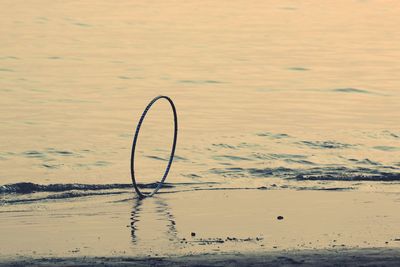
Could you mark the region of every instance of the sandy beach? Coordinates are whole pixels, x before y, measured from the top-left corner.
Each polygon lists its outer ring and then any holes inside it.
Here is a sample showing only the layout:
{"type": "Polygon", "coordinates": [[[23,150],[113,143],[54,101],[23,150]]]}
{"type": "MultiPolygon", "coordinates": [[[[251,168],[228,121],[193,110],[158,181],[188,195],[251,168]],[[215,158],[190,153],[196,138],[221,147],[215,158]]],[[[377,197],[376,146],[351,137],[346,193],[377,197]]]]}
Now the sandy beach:
{"type": "Polygon", "coordinates": [[[288,251],[277,252],[222,254],[205,254],[175,257],[137,257],[133,258],[127,257],[99,257],[95,258],[85,257],[45,258],[35,258],[21,257],[0,263],[0,265],[11,266],[24,266],[28,265],[41,266],[146,266],[247,266],[398,266],[400,257],[400,250],[382,249],[366,249],[352,250],[340,249],[336,250],[288,251]]]}
{"type": "Polygon", "coordinates": [[[297,264],[332,266],[341,262],[353,266],[383,265],[394,266],[400,259],[399,213],[393,212],[400,207],[400,193],[385,193],[321,190],[290,190],[269,188],[237,189],[210,188],[206,190],[186,189],[180,193],[178,187],[165,191],[155,197],[138,200],[130,189],[101,191],[104,195],[87,196],[41,201],[30,200],[1,208],[0,236],[8,243],[3,243],[0,253],[1,264],[20,266],[30,263],[41,266],[62,265],[100,265],[104,263],[111,266],[138,265],[223,265],[248,264],[258,266],[265,264],[278,265],[293,265],[297,264]]]}

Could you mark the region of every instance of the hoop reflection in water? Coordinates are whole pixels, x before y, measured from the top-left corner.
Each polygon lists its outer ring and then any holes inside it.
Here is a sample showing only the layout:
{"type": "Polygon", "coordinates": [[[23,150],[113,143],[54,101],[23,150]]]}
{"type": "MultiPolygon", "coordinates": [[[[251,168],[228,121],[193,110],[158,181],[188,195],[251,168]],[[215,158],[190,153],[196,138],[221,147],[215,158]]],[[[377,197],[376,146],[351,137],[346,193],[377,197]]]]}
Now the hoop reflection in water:
{"type": "Polygon", "coordinates": [[[144,198],[146,199],[136,198],[133,201],[133,206],[130,219],[132,219],[130,223],[132,244],[136,246],[140,244],[141,249],[152,248],[154,249],[154,244],[157,243],[161,249],[165,245],[169,246],[174,245],[178,246],[180,243],[177,233],[176,225],[176,221],[166,200],[161,197],[155,197],[151,198],[144,198]]]}

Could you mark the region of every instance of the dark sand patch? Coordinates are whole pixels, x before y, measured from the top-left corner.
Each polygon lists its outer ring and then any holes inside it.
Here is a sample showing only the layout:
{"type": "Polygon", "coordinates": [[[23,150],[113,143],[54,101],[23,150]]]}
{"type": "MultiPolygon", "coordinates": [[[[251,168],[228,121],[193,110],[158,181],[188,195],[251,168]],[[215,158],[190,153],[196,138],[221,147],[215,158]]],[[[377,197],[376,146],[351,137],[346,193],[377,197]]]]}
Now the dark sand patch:
{"type": "Polygon", "coordinates": [[[29,265],[40,266],[140,266],[399,266],[400,260],[400,250],[396,249],[372,248],[370,249],[355,249],[333,250],[280,251],[274,252],[252,253],[208,254],[190,255],[175,257],[83,257],[47,258],[38,258],[20,257],[1,261],[0,266],[25,266],[29,265]]]}

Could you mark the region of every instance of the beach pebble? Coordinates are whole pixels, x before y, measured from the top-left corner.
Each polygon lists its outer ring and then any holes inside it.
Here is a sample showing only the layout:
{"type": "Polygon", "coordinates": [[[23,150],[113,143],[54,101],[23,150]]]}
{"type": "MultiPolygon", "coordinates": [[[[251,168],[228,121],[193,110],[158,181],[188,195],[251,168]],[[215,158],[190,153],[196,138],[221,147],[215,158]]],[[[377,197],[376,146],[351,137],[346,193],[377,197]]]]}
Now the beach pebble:
{"type": "Polygon", "coordinates": [[[285,218],[282,216],[278,216],[277,219],[279,220],[283,220],[285,218]]]}

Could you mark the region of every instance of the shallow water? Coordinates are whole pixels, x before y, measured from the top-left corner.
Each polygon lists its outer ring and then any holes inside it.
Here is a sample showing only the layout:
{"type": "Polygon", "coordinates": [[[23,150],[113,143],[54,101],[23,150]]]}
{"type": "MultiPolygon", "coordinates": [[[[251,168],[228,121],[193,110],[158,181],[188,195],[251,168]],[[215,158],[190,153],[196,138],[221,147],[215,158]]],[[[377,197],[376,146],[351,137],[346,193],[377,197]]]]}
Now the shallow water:
{"type": "MultiPolygon", "coordinates": [[[[108,1],[62,2],[42,1],[2,1],[0,23],[0,185],[30,182],[38,184],[126,184],[130,182],[129,163],[131,140],[138,119],[145,106],[155,96],[162,94],[174,98],[179,114],[179,138],[176,157],[168,181],[173,182],[198,182],[200,187],[208,188],[207,182],[216,182],[222,186],[239,187],[282,186],[300,188],[345,188],[398,192],[400,179],[400,81],[398,77],[400,52],[399,6],[398,2],[364,1],[337,1],[324,5],[317,1],[246,1],[158,2],[120,1],[116,4],[108,1]]],[[[160,103],[151,111],[141,134],[138,167],[139,181],[145,183],[155,182],[161,175],[172,136],[171,115],[165,103],[160,103]]]]}

